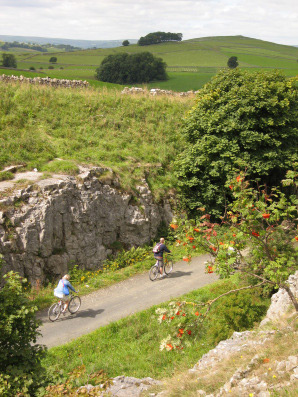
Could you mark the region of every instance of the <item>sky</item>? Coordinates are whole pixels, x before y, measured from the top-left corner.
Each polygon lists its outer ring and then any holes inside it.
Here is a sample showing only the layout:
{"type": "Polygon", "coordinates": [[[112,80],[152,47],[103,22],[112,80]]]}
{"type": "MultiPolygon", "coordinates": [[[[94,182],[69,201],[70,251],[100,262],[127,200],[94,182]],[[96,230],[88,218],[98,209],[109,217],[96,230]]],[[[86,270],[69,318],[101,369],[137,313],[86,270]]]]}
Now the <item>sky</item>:
{"type": "Polygon", "coordinates": [[[151,32],[160,31],[182,33],[184,40],[194,38],[210,36],[216,36],[239,35],[256,38],[281,44],[298,45],[298,0],[145,0],[20,0],[0,0],[0,35],[14,35],[93,40],[112,40],[137,39],[151,32]]]}

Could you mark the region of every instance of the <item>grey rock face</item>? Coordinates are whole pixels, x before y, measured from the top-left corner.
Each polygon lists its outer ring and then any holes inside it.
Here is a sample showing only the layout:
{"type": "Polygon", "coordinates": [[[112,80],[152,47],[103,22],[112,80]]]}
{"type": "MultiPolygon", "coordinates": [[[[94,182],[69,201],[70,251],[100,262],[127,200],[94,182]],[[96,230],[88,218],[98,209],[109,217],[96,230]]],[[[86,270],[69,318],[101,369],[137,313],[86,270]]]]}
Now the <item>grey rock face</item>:
{"type": "Polygon", "coordinates": [[[47,275],[59,276],[67,271],[69,264],[73,263],[88,269],[93,269],[103,262],[111,252],[110,246],[113,242],[118,241],[128,248],[134,246],[139,246],[150,242],[155,236],[161,222],[170,223],[172,216],[170,205],[166,202],[155,204],[145,180],[143,186],[139,188],[139,196],[137,201],[132,199],[131,195],[120,190],[117,179],[111,180],[106,184],[100,180],[100,176],[107,170],[102,168],[96,168],[88,171],[76,178],[72,177],[44,180],[37,182],[35,191],[31,186],[26,189],[15,192],[13,196],[1,200],[0,227],[0,251],[5,258],[4,272],[11,270],[17,271],[28,278],[33,284],[37,280],[43,281],[47,275]]]}
{"type": "MultiPolygon", "coordinates": [[[[277,293],[272,296],[271,300],[271,304],[268,310],[265,318],[260,325],[262,326],[266,325],[270,321],[274,321],[280,319],[284,315],[285,315],[288,309],[292,303],[288,294],[285,289],[280,288],[277,293]]],[[[288,280],[288,285],[290,289],[296,298],[298,298],[298,270],[296,273],[290,276],[288,280]]]]}

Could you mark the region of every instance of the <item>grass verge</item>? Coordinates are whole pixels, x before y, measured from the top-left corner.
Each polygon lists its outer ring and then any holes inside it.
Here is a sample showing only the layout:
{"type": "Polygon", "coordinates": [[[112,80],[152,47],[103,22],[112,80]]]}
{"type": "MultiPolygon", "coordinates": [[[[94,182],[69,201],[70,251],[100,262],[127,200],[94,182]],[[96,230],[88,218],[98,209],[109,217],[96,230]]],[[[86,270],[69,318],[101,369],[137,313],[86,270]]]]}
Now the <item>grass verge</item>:
{"type": "MultiPolygon", "coordinates": [[[[158,323],[155,311],[156,306],[100,328],[90,334],[79,338],[65,345],[50,349],[43,363],[46,367],[63,374],[67,379],[67,374],[81,365],[85,365],[87,374],[102,370],[111,377],[124,374],[128,376],[143,377],[149,376],[159,379],[170,377],[178,371],[186,370],[195,364],[202,355],[215,346],[215,341],[210,342],[210,331],[207,321],[204,326],[204,330],[200,330],[200,336],[184,336],[191,341],[191,347],[184,350],[160,351],[159,346],[161,340],[166,336],[164,327],[158,323]]],[[[204,301],[214,298],[219,292],[226,291],[240,282],[237,276],[233,276],[231,280],[221,280],[211,285],[206,286],[183,296],[178,300],[189,300],[204,301]]],[[[167,306],[163,304],[158,306],[167,306]]]]}

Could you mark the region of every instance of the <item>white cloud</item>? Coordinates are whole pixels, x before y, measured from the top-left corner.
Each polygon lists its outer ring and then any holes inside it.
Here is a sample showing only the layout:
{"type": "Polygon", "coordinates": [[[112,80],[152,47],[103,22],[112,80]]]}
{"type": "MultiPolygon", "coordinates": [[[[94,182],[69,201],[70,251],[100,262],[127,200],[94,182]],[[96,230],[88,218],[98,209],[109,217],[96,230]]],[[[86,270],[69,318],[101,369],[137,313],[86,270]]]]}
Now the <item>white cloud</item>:
{"type": "Polygon", "coordinates": [[[298,45],[297,23],[298,19],[298,3],[293,0],[269,0],[196,0],[113,0],[107,1],[95,0],[25,0],[0,0],[0,34],[15,35],[58,37],[95,40],[137,38],[157,30],[179,32],[183,33],[184,39],[206,36],[233,35],[242,35],[280,43],[298,45]]]}

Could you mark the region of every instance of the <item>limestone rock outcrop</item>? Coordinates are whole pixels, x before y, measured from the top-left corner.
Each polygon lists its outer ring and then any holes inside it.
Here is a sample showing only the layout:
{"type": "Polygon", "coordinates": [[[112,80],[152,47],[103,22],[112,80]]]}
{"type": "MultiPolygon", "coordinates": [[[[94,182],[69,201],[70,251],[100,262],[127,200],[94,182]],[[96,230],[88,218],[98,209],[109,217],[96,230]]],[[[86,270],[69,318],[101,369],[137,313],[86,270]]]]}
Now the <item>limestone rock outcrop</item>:
{"type": "Polygon", "coordinates": [[[17,271],[34,283],[38,279],[41,283],[48,276],[56,277],[66,272],[70,264],[76,264],[87,269],[93,269],[101,264],[111,252],[111,245],[116,241],[122,243],[125,248],[142,245],[151,241],[156,235],[158,228],[162,222],[169,223],[172,217],[171,208],[168,202],[155,203],[145,179],[137,189],[139,193],[137,198],[122,190],[116,177],[106,178],[107,173],[111,175],[111,170],[100,168],[94,168],[88,170],[76,177],[68,177],[64,176],[38,181],[25,189],[16,191],[10,196],[0,200],[0,252],[4,257],[3,273],[12,270],[17,271]]]}

